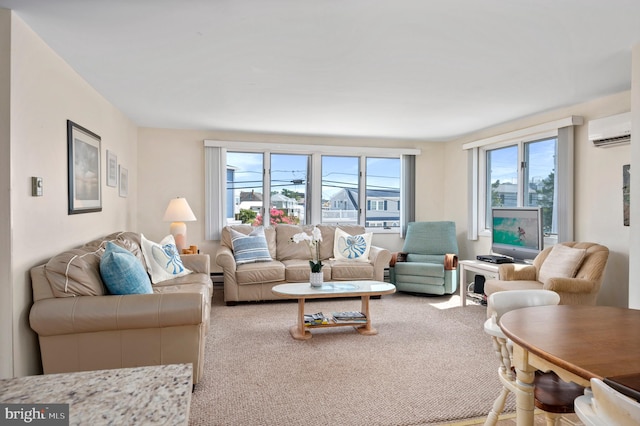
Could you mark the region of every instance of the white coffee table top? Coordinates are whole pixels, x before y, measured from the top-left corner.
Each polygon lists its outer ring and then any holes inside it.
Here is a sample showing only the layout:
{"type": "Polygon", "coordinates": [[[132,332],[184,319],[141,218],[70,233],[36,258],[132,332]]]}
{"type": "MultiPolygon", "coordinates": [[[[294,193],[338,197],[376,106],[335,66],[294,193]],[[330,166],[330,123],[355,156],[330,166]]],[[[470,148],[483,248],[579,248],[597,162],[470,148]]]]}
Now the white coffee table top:
{"type": "Polygon", "coordinates": [[[377,281],[341,281],[337,282],[326,282],[320,287],[311,287],[309,283],[293,283],[276,285],[272,289],[273,293],[286,298],[316,298],[345,297],[369,295],[378,295],[394,293],[396,289],[393,284],[377,281]]]}

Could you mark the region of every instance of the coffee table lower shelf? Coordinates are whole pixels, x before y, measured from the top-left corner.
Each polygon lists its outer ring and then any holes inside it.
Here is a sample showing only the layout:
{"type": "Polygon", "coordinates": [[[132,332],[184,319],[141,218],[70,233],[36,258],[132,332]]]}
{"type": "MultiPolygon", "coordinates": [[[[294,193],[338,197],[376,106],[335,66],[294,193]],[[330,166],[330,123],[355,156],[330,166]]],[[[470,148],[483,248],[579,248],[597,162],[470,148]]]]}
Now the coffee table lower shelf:
{"type": "Polygon", "coordinates": [[[367,315],[367,322],[346,322],[322,324],[306,325],[305,326],[303,318],[303,330],[304,334],[301,332],[299,324],[291,326],[289,330],[292,337],[299,340],[306,340],[312,338],[311,330],[318,328],[343,327],[354,327],[360,334],[367,335],[373,335],[377,334],[377,330],[371,326],[371,321],[367,315]]]}

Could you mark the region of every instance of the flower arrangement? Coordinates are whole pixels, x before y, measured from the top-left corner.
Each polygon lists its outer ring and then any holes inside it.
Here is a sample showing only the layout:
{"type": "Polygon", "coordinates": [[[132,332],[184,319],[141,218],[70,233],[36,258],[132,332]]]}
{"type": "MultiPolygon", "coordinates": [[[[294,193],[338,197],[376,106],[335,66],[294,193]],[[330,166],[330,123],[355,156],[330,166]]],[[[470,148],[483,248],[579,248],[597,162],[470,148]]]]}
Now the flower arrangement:
{"type": "MultiPolygon", "coordinates": [[[[269,211],[270,221],[271,226],[276,225],[279,223],[294,224],[300,221],[298,218],[292,217],[287,216],[283,211],[273,207],[271,207],[269,211]]],[[[252,226],[259,226],[263,225],[263,219],[261,214],[258,214],[254,221],[253,220],[252,226]]]]}
{"type": "Polygon", "coordinates": [[[311,272],[316,273],[321,272],[322,267],[322,263],[320,259],[320,243],[322,239],[321,231],[315,226],[312,231],[311,235],[307,234],[306,232],[302,232],[294,235],[291,240],[296,243],[306,241],[309,247],[310,253],[312,259],[309,262],[311,268],[311,272]]]}

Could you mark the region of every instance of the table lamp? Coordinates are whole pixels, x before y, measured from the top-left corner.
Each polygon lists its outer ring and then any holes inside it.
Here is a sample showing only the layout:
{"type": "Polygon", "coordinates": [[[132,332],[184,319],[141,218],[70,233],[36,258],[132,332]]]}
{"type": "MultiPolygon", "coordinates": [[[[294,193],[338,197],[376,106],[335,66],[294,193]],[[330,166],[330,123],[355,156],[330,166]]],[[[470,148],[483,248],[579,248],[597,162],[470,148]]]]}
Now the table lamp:
{"type": "Polygon", "coordinates": [[[197,220],[186,199],[181,197],[176,198],[171,200],[164,214],[163,221],[168,222],[172,222],[170,228],[170,232],[174,237],[179,254],[183,249],[187,247],[186,242],[187,228],[184,222],[197,220]]]}

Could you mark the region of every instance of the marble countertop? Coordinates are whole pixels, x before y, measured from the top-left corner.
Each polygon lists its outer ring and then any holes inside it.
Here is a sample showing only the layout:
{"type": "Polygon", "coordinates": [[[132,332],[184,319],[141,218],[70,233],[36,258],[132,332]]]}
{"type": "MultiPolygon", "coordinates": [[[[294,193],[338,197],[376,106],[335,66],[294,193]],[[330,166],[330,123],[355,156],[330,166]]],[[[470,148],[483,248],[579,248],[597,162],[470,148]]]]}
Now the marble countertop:
{"type": "Polygon", "coordinates": [[[166,365],[42,375],[0,380],[0,402],[22,404],[69,404],[70,425],[187,425],[191,400],[192,384],[192,364],[173,364],[166,365]]]}

